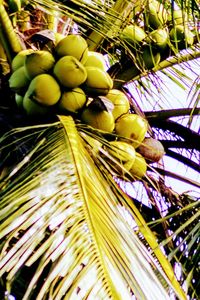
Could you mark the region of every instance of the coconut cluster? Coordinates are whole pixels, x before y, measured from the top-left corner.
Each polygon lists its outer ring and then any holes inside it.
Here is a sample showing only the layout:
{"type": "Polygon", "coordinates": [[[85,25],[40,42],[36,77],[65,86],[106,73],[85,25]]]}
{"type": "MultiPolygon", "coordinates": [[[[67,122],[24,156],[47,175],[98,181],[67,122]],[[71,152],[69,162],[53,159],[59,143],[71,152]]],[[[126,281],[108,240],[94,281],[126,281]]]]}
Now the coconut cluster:
{"type": "Polygon", "coordinates": [[[27,115],[36,119],[40,116],[46,116],[54,114],[72,114],[79,118],[85,123],[99,130],[109,133],[116,133],[118,137],[118,141],[113,141],[108,148],[108,152],[123,163],[125,169],[133,174],[138,178],[142,178],[146,174],[147,164],[143,155],[135,150],[142,144],[147,133],[148,123],[144,118],[136,114],[130,113],[130,105],[129,100],[124,92],[113,88],[113,81],[106,69],[106,61],[101,53],[88,50],[88,46],[86,41],[81,35],[75,34],[71,34],[63,37],[60,37],[52,51],[27,49],[20,52],[12,59],[12,73],[9,79],[9,86],[15,93],[15,98],[17,106],[27,115]]]}
{"type": "Polygon", "coordinates": [[[86,41],[81,35],[75,34],[71,34],[66,36],[61,36],[57,39],[54,47],[50,51],[46,50],[38,50],[28,49],[20,51],[13,59],[11,65],[12,69],[12,73],[9,79],[9,86],[15,93],[17,106],[27,114],[33,116],[62,113],[77,113],[81,111],[86,104],[89,97],[92,98],[102,95],[106,95],[113,87],[113,82],[110,76],[106,71],[106,64],[103,54],[88,50],[88,46],[86,41]]]}
{"type": "Polygon", "coordinates": [[[136,53],[137,64],[136,64],[138,69],[151,69],[159,63],[163,59],[165,59],[171,55],[178,52],[182,49],[185,49],[193,45],[195,36],[189,26],[188,13],[180,9],[171,10],[171,5],[167,9],[166,4],[162,4],[162,1],[153,0],[149,0],[143,10],[143,12],[138,18],[138,23],[134,19],[132,23],[124,27],[121,33],[122,40],[131,48],[133,53],[136,53]]]}

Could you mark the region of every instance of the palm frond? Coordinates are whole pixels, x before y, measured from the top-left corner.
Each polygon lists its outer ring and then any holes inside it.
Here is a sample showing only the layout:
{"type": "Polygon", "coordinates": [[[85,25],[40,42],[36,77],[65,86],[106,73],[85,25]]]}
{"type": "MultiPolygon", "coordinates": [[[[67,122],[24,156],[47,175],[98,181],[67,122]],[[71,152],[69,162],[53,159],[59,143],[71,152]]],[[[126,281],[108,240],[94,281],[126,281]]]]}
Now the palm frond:
{"type": "MultiPolygon", "coordinates": [[[[1,262],[0,273],[2,278],[6,278],[6,287],[8,291],[14,293],[12,286],[16,279],[17,275],[25,266],[31,269],[37,265],[23,299],[29,299],[30,295],[39,299],[50,296],[54,299],[81,297],[80,299],[93,298],[131,299],[132,292],[138,299],[169,299],[167,291],[168,287],[173,288],[169,283],[166,276],[137,237],[136,233],[129,225],[120,212],[119,204],[131,211],[126,199],[122,193],[117,193],[113,191],[114,186],[103,178],[87,151],[82,140],[78,134],[73,121],[70,117],[60,117],[61,123],[55,123],[50,126],[34,127],[27,129],[15,130],[15,134],[24,132],[23,143],[27,140],[35,140],[35,145],[29,154],[24,157],[23,162],[14,167],[11,180],[11,174],[1,182],[1,212],[0,216],[1,262]],[[160,277],[165,283],[163,287],[159,279],[160,277]],[[44,280],[45,269],[49,269],[44,280]]],[[[175,284],[175,289],[181,299],[185,299],[184,295],[175,284]]]]}
{"type": "Polygon", "coordinates": [[[172,240],[174,244],[174,248],[170,248],[168,259],[176,265],[177,263],[183,275],[181,281],[186,283],[187,290],[191,289],[194,298],[198,298],[199,284],[197,278],[198,278],[199,266],[198,268],[199,252],[199,235],[200,231],[199,222],[199,197],[190,197],[186,194],[182,196],[182,204],[183,208],[179,208],[177,212],[177,208],[173,207],[169,208],[169,211],[165,217],[149,223],[149,226],[153,229],[156,224],[168,221],[170,225],[170,234],[168,238],[161,242],[161,246],[168,245],[172,240]],[[190,260],[194,261],[191,264],[190,260]]]}
{"type": "Polygon", "coordinates": [[[189,106],[189,107],[193,107],[192,111],[191,112],[190,117],[188,121],[188,126],[191,127],[192,125],[194,114],[195,109],[199,106],[200,98],[199,88],[200,86],[200,76],[197,76],[194,82],[189,90],[188,94],[189,106]]]}

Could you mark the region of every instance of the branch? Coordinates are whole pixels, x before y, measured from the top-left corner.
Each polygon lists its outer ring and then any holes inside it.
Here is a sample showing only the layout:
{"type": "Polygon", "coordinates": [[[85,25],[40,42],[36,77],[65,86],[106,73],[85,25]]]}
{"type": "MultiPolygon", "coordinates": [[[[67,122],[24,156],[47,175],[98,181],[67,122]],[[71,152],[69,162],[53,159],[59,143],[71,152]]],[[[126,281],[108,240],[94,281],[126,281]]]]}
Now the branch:
{"type": "Polygon", "coordinates": [[[192,146],[192,148],[196,149],[196,150],[200,151],[200,138],[199,134],[189,128],[170,120],[166,120],[154,119],[154,118],[149,120],[150,126],[153,127],[160,129],[168,130],[183,138],[185,141],[187,143],[192,146]]]}
{"type": "Polygon", "coordinates": [[[191,53],[181,54],[170,58],[161,62],[151,70],[154,72],[156,72],[169,67],[172,67],[173,65],[180,64],[180,63],[188,61],[193,60],[200,57],[200,51],[199,44],[197,44],[196,47],[193,47],[189,48],[194,52],[191,53]]]}
{"type": "Polygon", "coordinates": [[[171,117],[188,116],[195,115],[199,115],[200,113],[200,108],[180,108],[178,109],[163,110],[157,111],[149,111],[145,112],[145,114],[148,119],[149,120],[154,119],[161,120],[159,119],[163,120],[167,119],[171,117]]]}
{"type": "Polygon", "coordinates": [[[175,172],[168,171],[164,169],[154,167],[155,170],[162,175],[168,176],[186,183],[197,187],[200,188],[200,183],[197,183],[199,182],[193,180],[180,175],[173,173],[175,172]]]}
{"type": "Polygon", "coordinates": [[[193,149],[194,147],[192,143],[188,144],[184,141],[180,140],[160,140],[160,141],[164,147],[165,149],[165,150],[169,148],[174,148],[189,149],[193,149]]]}
{"type": "Polygon", "coordinates": [[[172,56],[162,61],[152,69],[148,71],[146,69],[144,72],[140,72],[135,66],[133,61],[123,62],[123,61],[119,63],[119,62],[112,66],[111,67],[108,71],[111,75],[112,76],[114,76],[114,84],[115,88],[119,88],[128,83],[132,82],[148,75],[148,73],[154,73],[183,62],[193,60],[200,57],[200,49],[197,44],[195,48],[195,46],[190,48],[191,52],[186,54],[180,53],[176,56],[172,56]]]}
{"type": "Polygon", "coordinates": [[[168,149],[166,149],[166,155],[175,159],[179,161],[198,172],[200,172],[200,165],[196,163],[190,159],[180,154],[168,149]]]}

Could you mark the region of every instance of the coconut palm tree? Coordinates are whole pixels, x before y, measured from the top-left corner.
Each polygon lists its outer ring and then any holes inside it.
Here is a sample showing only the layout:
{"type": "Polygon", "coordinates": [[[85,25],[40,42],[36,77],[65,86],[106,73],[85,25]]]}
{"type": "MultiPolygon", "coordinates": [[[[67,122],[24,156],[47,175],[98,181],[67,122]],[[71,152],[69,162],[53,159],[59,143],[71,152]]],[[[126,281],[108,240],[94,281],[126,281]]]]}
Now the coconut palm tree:
{"type": "MultiPolygon", "coordinates": [[[[0,6],[1,108],[1,126],[0,151],[1,155],[0,200],[0,289],[1,299],[115,299],[197,299],[200,292],[199,279],[199,207],[198,180],[185,176],[177,169],[170,171],[165,158],[169,157],[179,162],[186,168],[199,172],[199,130],[194,125],[199,113],[199,75],[194,67],[199,65],[200,50],[199,43],[199,5],[196,0],[158,1],[105,1],[101,0],[53,1],[38,0],[26,1],[11,0],[7,2],[1,1],[0,6]],[[55,45],[58,35],[79,34],[87,41],[88,49],[103,54],[106,64],[106,71],[112,79],[114,89],[120,90],[128,99],[130,104],[129,115],[139,115],[147,126],[146,138],[154,143],[145,147],[145,139],[136,151],[146,159],[147,171],[138,177],[132,170],[133,161],[126,161],[113,142],[120,140],[129,145],[131,138],[119,135],[115,130],[109,132],[88,124],[81,118],[81,114],[52,110],[50,114],[27,115],[11,87],[9,79],[13,73],[13,58],[23,49],[40,50],[44,49],[55,55],[55,45]],[[175,87],[188,90],[188,105],[177,107],[166,98],[165,79],[171,80],[175,87]],[[188,183],[198,192],[178,193],[167,185],[168,178],[174,178],[179,184],[188,183]],[[150,149],[151,157],[146,153],[150,149]]],[[[93,109],[109,112],[113,109],[103,95],[97,95],[88,101],[93,109]]],[[[142,164],[136,167],[136,172],[142,172],[142,164]]]]}

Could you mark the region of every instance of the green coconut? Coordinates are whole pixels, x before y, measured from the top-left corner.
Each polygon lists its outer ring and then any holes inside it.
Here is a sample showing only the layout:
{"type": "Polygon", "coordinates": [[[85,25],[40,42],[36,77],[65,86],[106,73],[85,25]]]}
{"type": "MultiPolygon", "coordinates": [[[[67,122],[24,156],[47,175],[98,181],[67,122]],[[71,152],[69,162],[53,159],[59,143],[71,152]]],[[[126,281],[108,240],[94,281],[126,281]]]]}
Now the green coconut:
{"type": "Polygon", "coordinates": [[[121,38],[126,41],[130,43],[138,43],[145,39],[146,38],[146,34],[144,30],[142,28],[135,24],[130,24],[132,25],[127,25],[123,30],[121,34],[121,38]]]}
{"type": "Polygon", "coordinates": [[[107,65],[106,67],[106,62],[104,57],[103,54],[100,53],[95,51],[88,51],[88,57],[85,63],[84,64],[85,67],[88,66],[96,67],[102,69],[104,71],[106,71],[107,65]]]}
{"type": "Polygon", "coordinates": [[[157,48],[161,50],[163,50],[167,47],[169,38],[169,37],[168,31],[165,29],[158,28],[160,29],[153,30],[153,31],[149,33],[148,38],[145,40],[155,46],[157,48]]]}
{"type": "Polygon", "coordinates": [[[170,31],[170,39],[172,43],[173,44],[179,49],[180,49],[191,46],[194,42],[194,36],[192,32],[190,31],[188,27],[181,25],[175,25],[170,31]]]}
{"type": "Polygon", "coordinates": [[[131,144],[121,141],[112,141],[109,143],[111,147],[108,147],[107,149],[109,153],[121,163],[123,163],[123,164],[127,171],[129,171],[133,164],[135,160],[135,149],[131,144]]]}
{"type": "Polygon", "coordinates": [[[33,100],[29,97],[28,93],[26,93],[23,99],[23,108],[27,115],[30,116],[38,117],[39,116],[45,116],[52,115],[52,111],[51,106],[46,106],[42,105],[38,102],[33,100]]]}
{"type": "Polygon", "coordinates": [[[17,106],[19,110],[23,110],[23,98],[25,97],[17,93],[15,93],[15,101],[17,106]]]}
{"type": "Polygon", "coordinates": [[[187,13],[183,10],[179,9],[171,11],[170,12],[168,16],[168,20],[170,24],[181,25],[186,25],[188,22],[188,17],[187,13]]]}
{"type": "Polygon", "coordinates": [[[158,1],[154,0],[150,0],[146,8],[145,15],[146,26],[149,26],[154,29],[161,28],[163,28],[167,21],[168,17],[168,13],[163,4],[158,1]]]}
{"type": "Polygon", "coordinates": [[[149,70],[153,68],[157,65],[158,65],[161,59],[161,55],[159,51],[154,48],[150,46],[147,46],[143,48],[143,52],[141,56],[141,60],[140,62],[145,69],[149,70]]]}
{"type": "Polygon", "coordinates": [[[10,13],[14,13],[20,11],[21,9],[21,0],[8,0],[9,11],[10,13]]]}
{"type": "Polygon", "coordinates": [[[57,46],[60,41],[64,38],[65,38],[65,35],[61,33],[57,32],[55,32],[54,35],[55,39],[54,40],[54,45],[57,46]]]}

